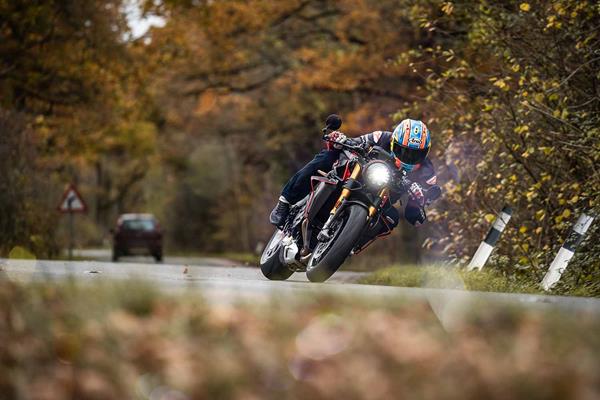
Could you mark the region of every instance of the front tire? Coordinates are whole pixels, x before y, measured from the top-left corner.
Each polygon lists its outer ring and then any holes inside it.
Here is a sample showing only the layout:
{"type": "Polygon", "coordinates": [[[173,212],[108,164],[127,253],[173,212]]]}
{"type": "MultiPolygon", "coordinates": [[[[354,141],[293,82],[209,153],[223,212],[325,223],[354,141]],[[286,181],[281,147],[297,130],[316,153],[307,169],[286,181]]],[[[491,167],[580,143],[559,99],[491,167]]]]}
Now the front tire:
{"type": "Polygon", "coordinates": [[[311,282],[323,282],[333,275],[345,260],[359,239],[362,232],[367,221],[367,211],[364,207],[357,205],[351,205],[344,211],[346,215],[341,216],[342,220],[332,236],[333,243],[329,242],[320,242],[317,246],[308,264],[306,273],[308,278],[311,282]],[[318,246],[322,246],[321,250],[318,246]]]}
{"type": "Polygon", "coordinates": [[[260,267],[264,276],[270,280],[287,280],[294,272],[281,262],[280,255],[282,247],[282,242],[285,236],[282,230],[277,229],[274,233],[263,251],[260,261],[260,267]]]}

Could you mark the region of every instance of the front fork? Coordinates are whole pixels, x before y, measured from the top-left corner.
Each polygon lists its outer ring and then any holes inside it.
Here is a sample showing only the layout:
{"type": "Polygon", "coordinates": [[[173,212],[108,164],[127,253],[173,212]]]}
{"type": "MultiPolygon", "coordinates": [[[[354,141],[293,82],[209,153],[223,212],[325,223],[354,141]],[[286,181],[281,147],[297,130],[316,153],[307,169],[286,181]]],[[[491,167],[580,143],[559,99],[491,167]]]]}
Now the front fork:
{"type": "Polygon", "coordinates": [[[369,207],[369,212],[368,219],[370,219],[374,217],[376,212],[388,196],[389,194],[389,190],[386,186],[380,190],[380,191],[376,200],[374,204],[369,207]]]}
{"type": "MultiPolygon", "coordinates": [[[[357,179],[361,171],[361,164],[356,163],[350,177],[350,185],[344,187],[335,205],[331,211],[328,220],[326,221],[317,238],[320,241],[327,241],[330,239],[329,228],[332,222],[335,218],[341,206],[349,196],[351,192],[350,188],[348,186],[352,185],[353,181],[357,179]]],[[[367,220],[371,219],[375,214],[382,203],[387,196],[389,192],[388,188],[385,187],[380,190],[378,197],[375,203],[369,207],[369,212],[367,220]]]]}
{"type": "Polygon", "coordinates": [[[328,241],[330,239],[329,228],[337,213],[343,203],[349,196],[351,192],[349,187],[358,177],[361,171],[361,165],[358,163],[356,163],[350,176],[349,181],[343,189],[336,203],[332,209],[329,217],[323,226],[321,230],[318,235],[317,239],[322,242],[328,241]]]}

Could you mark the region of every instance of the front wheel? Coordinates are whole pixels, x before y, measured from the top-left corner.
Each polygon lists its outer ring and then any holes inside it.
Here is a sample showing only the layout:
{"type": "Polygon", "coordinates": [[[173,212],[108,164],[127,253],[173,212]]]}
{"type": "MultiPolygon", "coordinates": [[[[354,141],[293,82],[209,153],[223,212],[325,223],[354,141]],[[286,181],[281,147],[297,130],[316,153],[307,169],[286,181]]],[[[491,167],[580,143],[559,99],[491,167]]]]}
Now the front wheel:
{"type": "Polygon", "coordinates": [[[345,260],[359,239],[367,220],[367,210],[363,207],[355,204],[349,206],[337,220],[333,222],[331,238],[326,242],[319,242],[316,247],[310,260],[307,267],[307,277],[312,282],[323,282],[333,275],[345,260]]]}
{"type": "Polygon", "coordinates": [[[271,280],[287,280],[292,274],[294,272],[281,262],[280,255],[282,247],[282,242],[285,237],[284,232],[278,229],[274,233],[264,250],[261,256],[260,263],[260,267],[262,272],[265,277],[271,280]]]}

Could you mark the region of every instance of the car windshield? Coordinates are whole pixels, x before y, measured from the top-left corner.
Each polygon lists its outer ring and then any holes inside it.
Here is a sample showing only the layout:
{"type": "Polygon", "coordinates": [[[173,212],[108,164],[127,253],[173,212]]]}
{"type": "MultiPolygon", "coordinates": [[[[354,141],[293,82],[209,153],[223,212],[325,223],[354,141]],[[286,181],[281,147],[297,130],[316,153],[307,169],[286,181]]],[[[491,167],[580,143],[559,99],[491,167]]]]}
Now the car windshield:
{"type": "Polygon", "coordinates": [[[128,230],[147,231],[151,231],[155,229],[155,222],[150,219],[132,219],[123,221],[122,225],[123,229],[128,230]]]}

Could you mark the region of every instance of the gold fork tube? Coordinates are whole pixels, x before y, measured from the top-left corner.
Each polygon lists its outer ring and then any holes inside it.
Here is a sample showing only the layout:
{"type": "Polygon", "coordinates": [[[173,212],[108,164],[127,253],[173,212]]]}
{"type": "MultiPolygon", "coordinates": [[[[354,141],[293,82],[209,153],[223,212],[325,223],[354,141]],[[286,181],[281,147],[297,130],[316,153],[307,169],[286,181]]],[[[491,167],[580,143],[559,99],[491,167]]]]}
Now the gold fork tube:
{"type": "MultiPolygon", "coordinates": [[[[383,197],[388,195],[389,191],[390,190],[386,187],[385,187],[380,191],[379,196],[379,198],[383,199],[383,197]]],[[[376,209],[374,206],[370,206],[369,209],[369,218],[372,218],[375,214],[377,210],[376,209]]]]}
{"type": "MultiPolygon", "coordinates": [[[[330,213],[331,215],[335,214],[335,213],[342,202],[344,200],[348,198],[350,194],[350,190],[347,188],[343,188],[343,189],[334,207],[333,208],[330,213]]],[[[350,176],[351,179],[357,179],[361,171],[361,165],[358,163],[356,163],[350,176]]]]}

